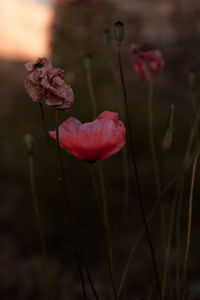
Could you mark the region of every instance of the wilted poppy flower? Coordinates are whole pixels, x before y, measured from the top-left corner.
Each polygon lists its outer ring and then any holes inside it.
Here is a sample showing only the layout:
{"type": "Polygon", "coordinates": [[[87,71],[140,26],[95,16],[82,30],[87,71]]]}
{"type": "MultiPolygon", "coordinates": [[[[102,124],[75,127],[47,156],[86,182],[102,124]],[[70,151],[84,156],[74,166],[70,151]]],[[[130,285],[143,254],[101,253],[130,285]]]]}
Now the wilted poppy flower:
{"type": "Polygon", "coordinates": [[[164,65],[164,61],[162,55],[160,51],[155,49],[151,49],[148,45],[137,45],[133,44],[130,49],[131,53],[134,55],[135,59],[133,63],[135,69],[138,73],[141,79],[144,80],[149,80],[150,75],[150,71],[152,75],[158,75],[161,71],[164,65]]]}
{"type": "MultiPolygon", "coordinates": [[[[125,144],[125,140],[126,130],[123,122],[119,121],[118,114],[114,112],[105,111],[98,116],[94,121],[82,124],[80,121],[75,118],[71,117],[69,118],[59,126],[59,140],[60,146],[67,150],[71,154],[81,160],[89,162],[93,162],[104,159],[119,151],[125,144]]],[[[50,131],[49,135],[55,139],[56,139],[56,131],[50,131]]]]}
{"type": "Polygon", "coordinates": [[[58,109],[63,110],[67,110],[73,104],[74,100],[74,96],[73,91],[70,86],[65,83],[64,78],[64,71],[59,68],[54,68],[51,63],[47,58],[38,58],[36,62],[29,62],[24,65],[28,73],[25,79],[25,87],[29,96],[34,100],[32,101],[41,102],[43,98],[47,105],[54,106],[58,109]]]}

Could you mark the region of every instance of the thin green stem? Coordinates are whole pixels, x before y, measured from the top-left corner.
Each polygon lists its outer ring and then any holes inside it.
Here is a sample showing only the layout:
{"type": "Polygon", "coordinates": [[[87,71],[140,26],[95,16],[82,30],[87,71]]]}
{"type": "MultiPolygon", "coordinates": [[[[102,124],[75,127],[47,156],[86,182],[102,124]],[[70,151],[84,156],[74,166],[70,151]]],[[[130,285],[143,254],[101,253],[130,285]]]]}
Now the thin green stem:
{"type": "Polygon", "coordinates": [[[87,78],[88,86],[90,97],[92,104],[93,115],[95,118],[97,114],[96,101],[93,87],[90,68],[86,63],[86,74],[87,78]]]}
{"type": "Polygon", "coordinates": [[[140,184],[138,171],[136,161],[135,150],[132,133],[132,129],[130,121],[128,106],[127,96],[124,78],[121,60],[121,45],[119,42],[117,46],[118,62],[120,75],[123,93],[123,97],[124,101],[126,115],[128,130],[132,160],[132,166],[135,173],[136,180],[137,186],[137,196],[142,217],[145,229],[148,242],[153,264],[156,281],[160,299],[162,299],[161,289],[159,277],[157,267],[154,251],[152,242],[144,210],[142,197],[140,184]]]}
{"type": "Polygon", "coordinates": [[[180,259],[181,240],[180,235],[181,237],[181,229],[180,231],[181,225],[180,227],[181,219],[181,215],[183,198],[184,182],[184,174],[181,179],[180,186],[180,192],[179,201],[177,209],[176,229],[176,235],[177,245],[176,249],[177,253],[176,258],[176,284],[177,300],[180,300],[180,293],[181,289],[180,284],[180,266],[181,268],[180,259]]]}
{"type": "Polygon", "coordinates": [[[154,135],[153,126],[153,111],[152,107],[153,93],[153,80],[151,75],[150,77],[149,86],[148,105],[148,113],[149,131],[149,138],[151,150],[153,165],[153,170],[154,168],[156,187],[157,195],[159,198],[161,191],[161,185],[159,173],[158,161],[156,151],[154,135]]]}
{"type": "Polygon", "coordinates": [[[169,260],[171,245],[172,235],[173,231],[173,227],[175,215],[177,203],[179,188],[179,181],[178,181],[174,198],[172,205],[170,222],[169,225],[168,237],[166,251],[165,258],[165,262],[163,275],[162,288],[162,294],[164,300],[165,298],[166,286],[167,280],[168,268],[169,264],[169,260]]]}
{"type": "Polygon", "coordinates": [[[33,155],[28,155],[29,161],[30,182],[31,186],[31,190],[34,208],[35,217],[38,230],[39,234],[40,242],[43,255],[44,262],[46,273],[48,283],[49,295],[50,299],[54,299],[53,292],[50,283],[50,273],[47,256],[47,252],[46,243],[42,226],[40,213],[39,208],[39,204],[36,192],[35,181],[34,166],[33,155]]]}
{"type": "Polygon", "coordinates": [[[197,164],[200,154],[200,149],[199,149],[195,156],[193,164],[192,172],[192,176],[191,183],[189,199],[188,208],[188,222],[187,233],[186,248],[184,261],[183,280],[182,299],[183,300],[185,299],[185,290],[187,273],[188,265],[189,251],[190,247],[191,233],[192,213],[193,197],[194,187],[195,177],[197,164]]]}
{"type": "Polygon", "coordinates": [[[110,229],[108,224],[106,220],[103,206],[102,202],[97,186],[95,175],[94,165],[92,164],[91,163],[91,167],[92,179],[93,185],[96,196],[97,201],[101,217],[104,226],[105,234],[105,240],[107,256],[108,267],[111,284],[112,288],[113,294],[114,299],[116,300],[118,299],[114,281],[113,270],[112,254],[112,250],[110,234],[110,229]]]}

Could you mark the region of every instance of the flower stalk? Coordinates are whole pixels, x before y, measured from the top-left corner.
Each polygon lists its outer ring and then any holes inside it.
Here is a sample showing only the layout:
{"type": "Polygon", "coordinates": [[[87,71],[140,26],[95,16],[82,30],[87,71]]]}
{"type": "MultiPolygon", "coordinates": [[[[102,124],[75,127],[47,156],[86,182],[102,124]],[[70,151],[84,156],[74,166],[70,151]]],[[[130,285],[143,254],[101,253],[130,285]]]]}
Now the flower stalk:
{"type": "MultiPolygon", "coordinates": [[[[121,59],[121,41],[123,40],[120,41],[117,33],[116,37],[117,43],[117,52],[119,69],[122,88],[126,115],[128,131],[129,137],[131,154],[132,158],[132,166],[134,170],[136,179],[137,187],[137,196],[141,213],[145,229],[151,255],[152,259],[157,286],[160,299],[163,299],[162,296],[160,283],[155,256],[152,242],[147,222],[144,209],[142,197],[140,184],[138,170],[136,161],[135,150],[132,133],[132,129],[130,121],[128,106],[127,95],[125,84],[121,59]]],[[[116,29],[115,32],[116,34],[116,29]]]]}
{"type": "Polygon", "coordinates": [[[188,208],[188,220],[187,233],[186,248],[184,261],[183,278],[182,298],[182,300],[186,299],[185,298],[185,291],[187,274],[188,264],[189,252],[190,248],[191,232],[192,214],[193,199],[194,187],[196,170],[197,164],[200,154],[200,149],[199,149],[196,154],[194,160],[192,170],[192,177],[191,182],[189,199],[188,208]]]}
{"type": "Polygon", "coordinates": [[[96,181],[94,166],[94,164],[91,164],[91,168],[92,180],[93,185],[96,196],[96,198],[102,221],[104,226],[105,234],[105,240],[107,257],[108,267],[111,284],[112,288],[113,294],[114,299],[117,300],[118,298],[116,289],[114,281],[113,270],[112,251],[111,240],[110,233],[110,229],[107,221],[106,218],[104,210],[103,205],[99,192],[96,181]]]}

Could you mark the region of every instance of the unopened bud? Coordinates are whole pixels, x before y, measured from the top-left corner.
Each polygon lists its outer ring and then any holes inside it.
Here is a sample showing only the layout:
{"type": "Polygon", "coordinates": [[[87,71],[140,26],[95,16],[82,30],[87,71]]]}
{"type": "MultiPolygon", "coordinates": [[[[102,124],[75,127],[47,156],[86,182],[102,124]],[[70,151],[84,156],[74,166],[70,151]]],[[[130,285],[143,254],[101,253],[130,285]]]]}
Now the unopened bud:
{"type": "Polygon", "coordinates": [[[171,105],[170,108],[166,130],[165,130],[163,139],[162,144],[162,148],[163,152],[165,152],[171,149],[172,146],[174,141],[174,130],[173,126],[174,112],[174,105],[171,105]]]}
{"type": "Polygon", "coordinates": [[[26,136],[25,134],[24,141],[26,149],[28,155],[33,155],[34,151],[34,139],[32,135],[28,134],[26,136]]]}
{"type": "Polygon", "coordinates": [[[86,54],[84,58],[84,60],[85,66],[87,70],[90,70],[91,66],[91,62],[92,56],[90,54],[86,54]]]}
{"type": "Polygon", "coordinates": [[[103,32],[103,36],[102,37],[104,44],[109,45],[110,45],[111,38],[111,34],[109,29],[105,29],[103,32]]]}
{"type": "Polygon", "coordinates": [[[122,42],[124,35],[124,24],[120,21],[118,21],[114,23],[114,35],[117,42],[120,43],[122,42]]]}

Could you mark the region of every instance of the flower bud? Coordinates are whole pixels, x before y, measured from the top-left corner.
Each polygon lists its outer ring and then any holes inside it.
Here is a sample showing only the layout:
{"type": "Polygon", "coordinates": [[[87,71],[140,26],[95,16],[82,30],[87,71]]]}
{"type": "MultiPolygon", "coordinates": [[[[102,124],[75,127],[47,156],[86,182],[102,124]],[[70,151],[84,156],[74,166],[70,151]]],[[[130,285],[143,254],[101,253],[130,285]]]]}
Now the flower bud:
{"type": "Polygon", "coordinates": [[[34,139],[32,135],[28,134],[26,134],[24,138],[25,148],[26,146],[26,151],[28,155],[33,155],[34,153],[34,139]]]}
{"type": "Polygon", "coordinates": [[[165,152],[171,149],[172,146],[174,141],[174,132],[173,123],[174,109],[174,105],[171,105],[170,108],[168,119],[167,126],[164,135],[162,143],[162,148],[163,152],[165,152]]]}
{"type": "Polygon", "coordinates": [[[110,45],[111,39],[111,34],[109,29],[105,29],[103,32],[103,34],[102,38],[105,45],[110,45]]]}
{"type": "Polygon", "coordinates": [[[114,23],[114,35],[117,42],[120,43],[122,42],[124,35],[124,24],[120,21],[118,21],[114,23]]]}

